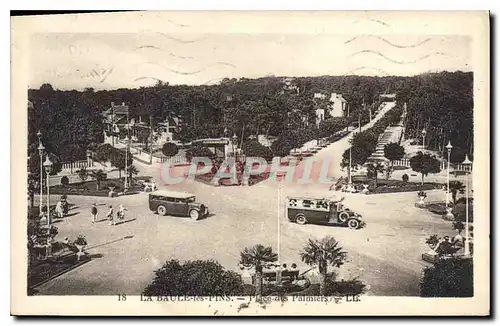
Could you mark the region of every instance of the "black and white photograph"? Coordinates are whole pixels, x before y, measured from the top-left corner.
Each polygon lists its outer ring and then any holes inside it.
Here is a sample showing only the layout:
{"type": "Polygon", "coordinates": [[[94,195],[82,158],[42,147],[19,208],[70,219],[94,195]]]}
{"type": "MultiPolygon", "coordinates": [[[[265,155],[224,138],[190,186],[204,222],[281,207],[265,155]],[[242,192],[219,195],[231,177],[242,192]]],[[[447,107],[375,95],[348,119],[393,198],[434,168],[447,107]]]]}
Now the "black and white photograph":
{"type": "MultiPolygon", "coordinates": [[[[13,60],[13,69],[21,66],[15,89],[24,100],[11,108],[20,118],[15,158],[17,210],[14,235],[19,248],[15,291],[28,302],[77,300],[89,296],[105,299],[100,309],[123,307],[122,315],[132,313],[126,305],[156,305],[165,314],[193,314],[184,305],[204,306],[208,315],[301,314],[302,309],[321,309],[321,315],[335,314],[337,309],[354,309],[375,299],[412,299],[411,311],[432,315],[430,299],[468,299],[453,314],[485,315],[489,313],[489,39],[488,12],[441,13],[450,23],[448,30],[439,29],[439,16],[417,12],[396,13],[259,12],[226,14],[222,12],[133,12],[12,17],[13,51],[23,56],[13,60]]],[[[50,314],[53,310],[25,305],[16,309],[18,313],[50,314]]],[[[379,311],[394,315],[405,314],[406,306],[387,305],[379,311]]],[[[67,311],[86,307],[77,303],[67,311]]],[[[455,304],[447,301],[448,315],[455,304]]]]}

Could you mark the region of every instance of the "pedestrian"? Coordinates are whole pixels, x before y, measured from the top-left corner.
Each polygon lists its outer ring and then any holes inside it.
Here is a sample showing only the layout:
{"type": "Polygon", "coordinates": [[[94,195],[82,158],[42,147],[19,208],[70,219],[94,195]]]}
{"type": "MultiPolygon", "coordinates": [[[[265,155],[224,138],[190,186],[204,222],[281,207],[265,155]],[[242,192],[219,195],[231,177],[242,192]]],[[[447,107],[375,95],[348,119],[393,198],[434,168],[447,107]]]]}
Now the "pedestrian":
{"type": "Polygon", "coordinates": [[[124,219],[125,209],[122,204],[120,204],[117,214],[117,218],[120,220],[123,220],[124,219]]]}
{"type": "Polygon", "coordinates": [[[57,202],[56,206],[55,211],[57,218],[61,218],[63,217],[63,213],[62,202],[61,200],[57,202]]]}
{"type": "Polygon", "coordinates": [[[96,219],[98,212],[96,205],[96,203],[94,203],[91,209],[92,219],[92,223],[95,223],[96,221],[96,219]]]}
{"type": "Polygon", "coordinates": [[[110,204],[109,209],[107,216],[108,220],[110,221],[110,225],[115,225],[114,218],[114,212],[112,207],[110,204]]]}

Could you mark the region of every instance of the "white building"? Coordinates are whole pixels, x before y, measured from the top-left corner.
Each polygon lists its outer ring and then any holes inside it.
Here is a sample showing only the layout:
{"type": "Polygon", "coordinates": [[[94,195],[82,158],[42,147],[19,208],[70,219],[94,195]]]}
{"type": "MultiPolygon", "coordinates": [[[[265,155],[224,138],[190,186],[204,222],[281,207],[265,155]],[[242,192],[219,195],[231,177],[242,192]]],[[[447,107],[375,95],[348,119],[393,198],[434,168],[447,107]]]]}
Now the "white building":
{"type": "MultiPolygon", "coordinates": [[[[329,102],[326,109],[319,107],[318,106],[315,112],[316,114],[316,124],[318,127],[321,122],[330,117],[348,117],[349,115],[348,102],[343,98],[341,94],[332,93],[328,102],[329,102]]],[[[320,93],[314,93],[314,100],[322,101],[327,99],[327,95],[320,93]]]]}
{"type": "Polygon", "coordinates": [[[327,95],[320,93],[315,93],[314,95],[314,99],[325,100],[327,97],[327,95]]]}
{"type": "Polygon", "coordinates": [[[330,99],[329,111],[329,115],[332,117],[345,117],[349,116],[348,107],[348,102],[343,98],[341,94],[333,93],[332,92],[330,99]]]}

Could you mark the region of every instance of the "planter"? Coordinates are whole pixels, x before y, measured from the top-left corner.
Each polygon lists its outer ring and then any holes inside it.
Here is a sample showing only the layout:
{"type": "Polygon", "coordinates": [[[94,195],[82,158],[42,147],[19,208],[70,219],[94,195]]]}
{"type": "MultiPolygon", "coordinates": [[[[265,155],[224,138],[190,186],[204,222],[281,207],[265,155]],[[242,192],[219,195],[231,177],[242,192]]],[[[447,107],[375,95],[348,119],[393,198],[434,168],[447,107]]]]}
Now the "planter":
{"type": "Polygon", "coordinates": [[[75,244],[76,248],[77,246],[78,252],[76,253],[77,257],[78,262],[81,258],[81,257],[86,255],[85,251],[84,250],[86,245],[79,245],[75,244]]]}
{"type": "Polygon", "coordinates": [[[443,219],[450,221],[453,221],[454,220],[454,216],[452,212],[451,213],[452,209],[449,207],[447,207],[446,210],[447,212],[443,215],[443,219]]]}

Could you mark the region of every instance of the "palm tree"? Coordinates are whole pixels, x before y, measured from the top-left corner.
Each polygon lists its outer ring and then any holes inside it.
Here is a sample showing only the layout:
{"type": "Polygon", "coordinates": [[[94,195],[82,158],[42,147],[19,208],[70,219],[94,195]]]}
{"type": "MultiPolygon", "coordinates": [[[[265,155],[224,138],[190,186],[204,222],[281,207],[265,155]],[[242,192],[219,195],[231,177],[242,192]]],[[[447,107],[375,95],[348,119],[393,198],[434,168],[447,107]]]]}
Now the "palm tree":
{"type": "Polygon", "coordinates": [[[91,171],[89,174],[92,179],[96,181],[96,190],[98,191],[100,187],[101,182],[107,179],[107,174],[101,169],[100,169],[96,171],[91,171]]]}
{"type": "Polygon", "coordinates": [[[383,165],[378,162],[374,162],[376,163],[371,163],[367,165],[368,173],[374,177],[375,179],[375,187],[377,187],[378,179],[378,173],[383,172],[385,168],[384,167],[383,165]]]}
{"type": "Polygon", "coordinates": [[[457,194],[460,193],[464,193],[465,186],[462,182],[454,180],[455,181],[450,181],[449,186],[450,187],[449,191],[451,192],[452,196],[453,203],[455,206],[457,199],[457,194]]]}
{"type": "Polygon", "coordinates": [[[255,281],[256,295],[259,299],[262,295],[262,276],[263,268],[270,265],[269,264],[278,260],[278,255],[272,251],[272,247],[266,247],[260,244],[258,244],[250,248],[246,247],[240,254],[241,256],[240,263],[243,267],[255,269],[255,281]]]}
{"type": "Polygon", "coordinates": [[[328,265],[335,267],[339,267],[344,264],[347,257],[347,253],[343,251],[338,242],[332,237],[328,236],[320,240],[309,239],[306,247],[304,247],[302,252],[300,252],[300,256],[303,262],[310,266],[318,266],[318,269],[321,276],[320,283],[320,295],[325,295],[327,276],[328,278],[328,265]]]}

